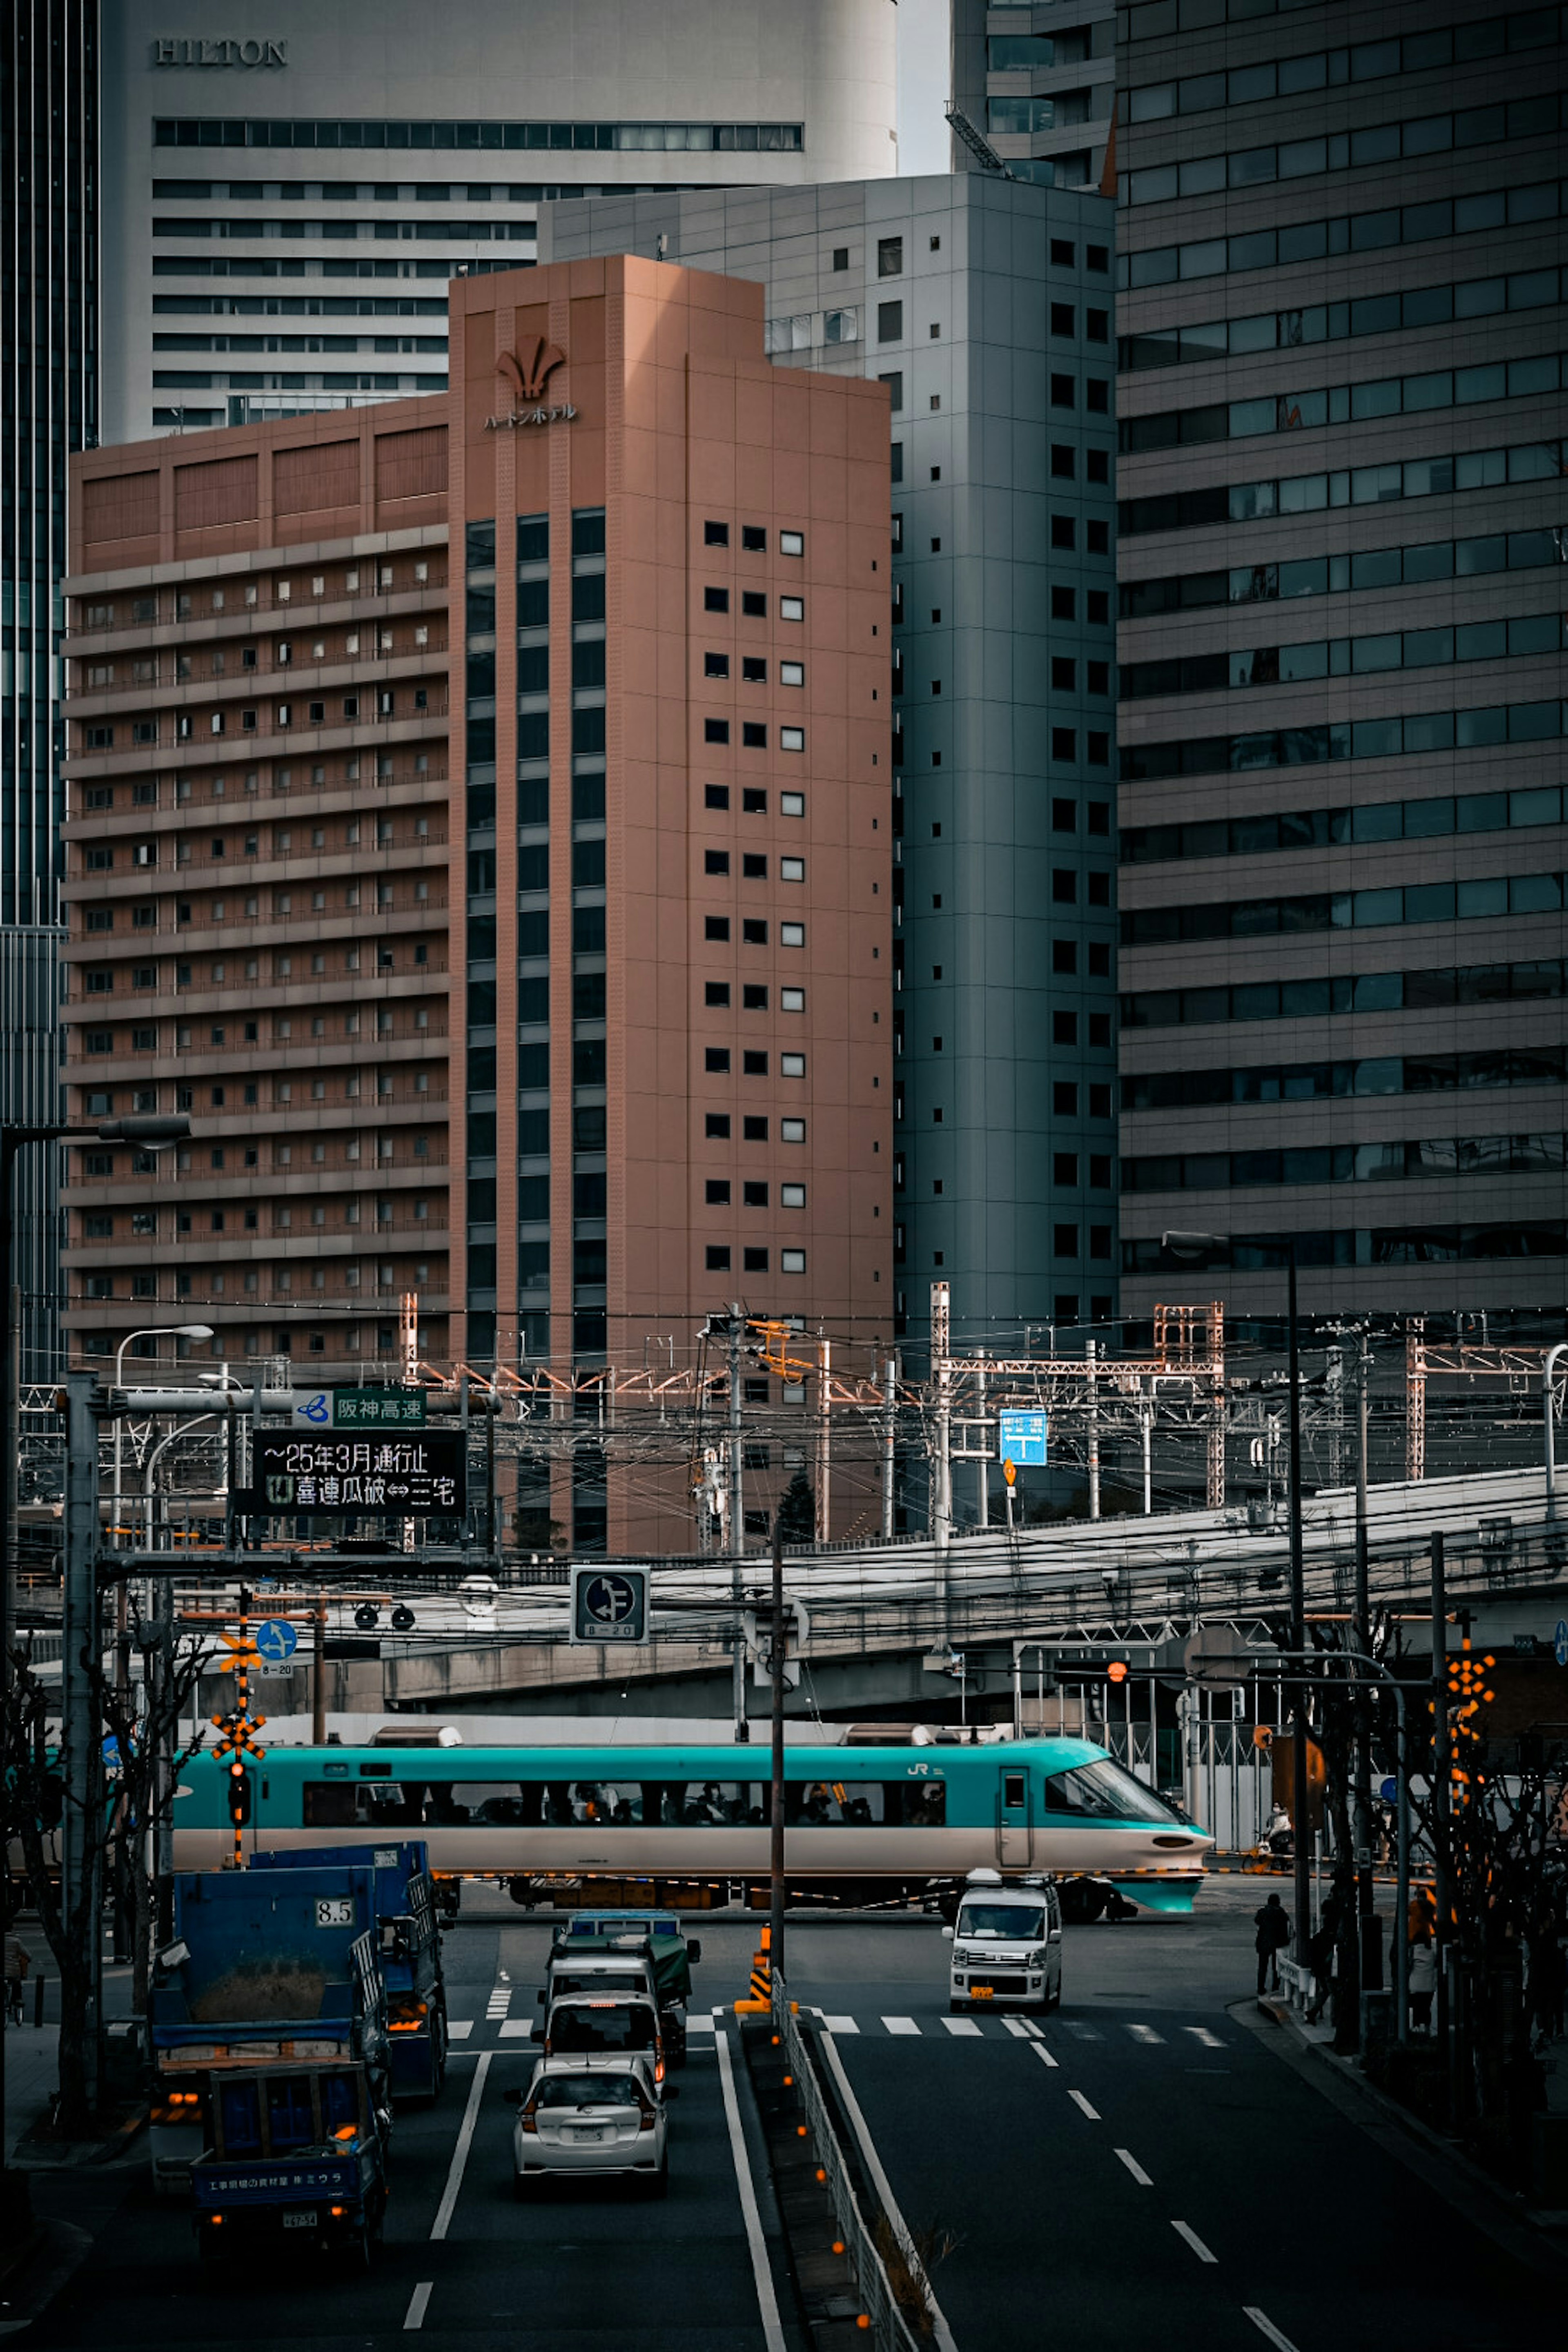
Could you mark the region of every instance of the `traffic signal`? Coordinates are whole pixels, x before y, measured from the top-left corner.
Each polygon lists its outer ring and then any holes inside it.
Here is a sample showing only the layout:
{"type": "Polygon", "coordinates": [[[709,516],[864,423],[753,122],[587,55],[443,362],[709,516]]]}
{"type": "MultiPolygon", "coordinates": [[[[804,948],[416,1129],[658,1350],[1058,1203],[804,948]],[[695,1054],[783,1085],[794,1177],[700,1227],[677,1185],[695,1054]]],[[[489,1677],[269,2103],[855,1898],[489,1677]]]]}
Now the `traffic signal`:
{"type": "Polygon", "coordinates": [[[1130,1669],[1127,1661],[1112,1660],[1107,1664],[1106,1672],[1108,1682],[1115,1685],[1124,1685],[1128,1679],[1130,1669]]]}

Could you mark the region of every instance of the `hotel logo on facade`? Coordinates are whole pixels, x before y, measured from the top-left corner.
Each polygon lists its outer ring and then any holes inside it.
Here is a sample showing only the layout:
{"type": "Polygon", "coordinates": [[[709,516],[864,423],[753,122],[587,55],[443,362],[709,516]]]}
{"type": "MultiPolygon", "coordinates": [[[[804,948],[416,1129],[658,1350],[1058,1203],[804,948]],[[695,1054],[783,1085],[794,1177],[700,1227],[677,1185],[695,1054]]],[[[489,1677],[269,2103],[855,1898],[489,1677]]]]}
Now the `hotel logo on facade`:
{"type": "Polygon", "coordinates": [[[565,353],[540,335],[519,352],[503,352],[496,362],[496,373],[510,387],[511,405],[508,414],[486,418],[486,430],[510,430],[571,420],[576,415],[575,406],[569,403],[546,407],[540,404],[551,374],[565,362],[565,353]]]}
{"type": "Polygon", "coordinates": [[[155,68],[281,68],[287,65],[287,39],[178,37],[158,37],[152,43],[152,62],[155,68]]]}

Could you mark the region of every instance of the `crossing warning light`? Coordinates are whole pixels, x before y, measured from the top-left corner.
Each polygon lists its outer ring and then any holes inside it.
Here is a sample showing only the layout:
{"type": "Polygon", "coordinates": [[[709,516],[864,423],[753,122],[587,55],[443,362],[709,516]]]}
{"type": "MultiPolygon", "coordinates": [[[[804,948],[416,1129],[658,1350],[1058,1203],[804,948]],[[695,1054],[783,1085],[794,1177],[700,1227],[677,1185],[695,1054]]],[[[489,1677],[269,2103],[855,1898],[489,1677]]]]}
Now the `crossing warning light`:
{"type": "Polygon", "coordinates": [[[1127,1662],[1114,1659],[1109,1663],[1106,1670],[1108,1682],[1120,1685],[1126,1682],[1130,1670],[1127,1662]]]}

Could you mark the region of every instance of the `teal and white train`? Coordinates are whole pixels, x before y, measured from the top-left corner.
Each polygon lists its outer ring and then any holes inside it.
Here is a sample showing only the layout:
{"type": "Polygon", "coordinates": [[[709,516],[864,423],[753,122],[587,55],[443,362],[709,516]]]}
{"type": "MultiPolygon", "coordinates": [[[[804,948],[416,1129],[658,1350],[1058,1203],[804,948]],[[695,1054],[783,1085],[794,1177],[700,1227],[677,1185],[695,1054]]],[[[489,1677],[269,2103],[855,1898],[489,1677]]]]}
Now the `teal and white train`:
{"type": "MultiPolygon", "coordinates": [[[[691,1901],[766,1881],[769,1861],[767,1750],[727,1746],[413,1747],[276,1748],[247,1773],[244,1840],[258,1849],[339,1847],[415,1836],[425,1842],[437,1879],[485,1876],[509,1881],[519,1902],[545,1901],[584,1881],[597,1901],[610,1885],[639,1887],[642,1902],[691,1901]]],[[[1100,1748],[1079,1739],[1044,1738],[994,1745],[788,1746],[785,1752],[786,1867],[791,1900],[844,1905],[899,1899],[984,1865],[1010,1878],[1039,1874],[1104,1882],[1143,1907],[1166,1913],[1190,1910],[1213,1841],[1100,1748]]],[[[204,1754],[185,1764],[174,1813],[174,1864],[183,1869],[221,1865],[233,1851],[229,1772],[204,1754]]]]}

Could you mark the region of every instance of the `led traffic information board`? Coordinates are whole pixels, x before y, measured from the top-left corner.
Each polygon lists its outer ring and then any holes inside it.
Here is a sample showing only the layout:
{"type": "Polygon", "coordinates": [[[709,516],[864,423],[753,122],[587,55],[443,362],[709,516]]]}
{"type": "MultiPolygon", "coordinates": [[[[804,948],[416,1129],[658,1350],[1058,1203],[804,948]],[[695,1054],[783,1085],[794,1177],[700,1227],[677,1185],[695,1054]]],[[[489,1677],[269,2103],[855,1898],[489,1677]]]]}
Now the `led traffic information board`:
{"type": "Polygon", "coordinates": [[[252,1486],[236,1498],[238,1508],[247,1513],[324,1517],[379,1513],[412,1517],[460,1514],[466,1507],[466,1441],[461,1430],[422,1431],[399,1434],[295,1436],[286,1433],[259,1433],[252,1442],[252,1486]]]}

